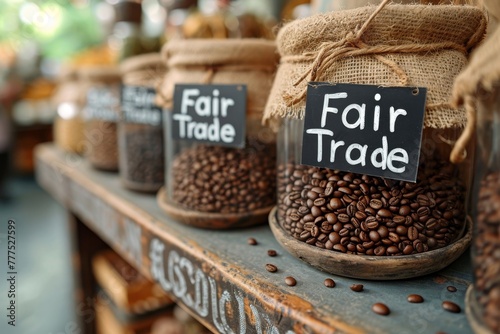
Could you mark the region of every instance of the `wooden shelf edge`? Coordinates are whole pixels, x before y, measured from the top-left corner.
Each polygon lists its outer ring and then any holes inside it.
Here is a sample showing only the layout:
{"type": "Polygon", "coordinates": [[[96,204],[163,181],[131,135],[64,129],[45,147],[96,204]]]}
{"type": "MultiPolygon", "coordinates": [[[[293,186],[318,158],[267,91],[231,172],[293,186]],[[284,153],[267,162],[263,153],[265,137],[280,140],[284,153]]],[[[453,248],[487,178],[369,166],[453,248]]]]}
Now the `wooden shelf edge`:
{"type": "Polygon", "coordinates": [[[178,303],[213,332],[228,333],[260,332],[289,334],[310,333],[366,333],[363,329],[352,326],[330,314],[319,314],[309,302],[275,287],[269,288],[259,282],[251,273],[242,271],[239,267],[225,263],[215,254],[208,252],[189,238],[169,233],[168,226],[133,203],[129,203],[101,185],[90,182],[80,169],[81,158],[67,154],[62,154],[68,161],[61,161],[61,154],[52,144],[42,144],[35,149],[37,181],[62,204],[75,214],[91,229],[145,276],[157,282],[178,303]]]}

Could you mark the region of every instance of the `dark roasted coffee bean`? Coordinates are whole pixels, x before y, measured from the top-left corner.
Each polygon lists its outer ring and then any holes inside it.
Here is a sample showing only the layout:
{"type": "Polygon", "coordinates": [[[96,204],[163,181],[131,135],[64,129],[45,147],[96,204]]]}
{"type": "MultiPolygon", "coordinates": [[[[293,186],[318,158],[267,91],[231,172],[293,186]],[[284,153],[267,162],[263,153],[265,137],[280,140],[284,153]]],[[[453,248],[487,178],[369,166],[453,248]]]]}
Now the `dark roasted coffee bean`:
{"type": "Polygon", "coordinates": [[[329,278],[328,278],[324,280],[324,285],[329,288],[334,288],[336,285],[335,281],[333,279],[329,278]]]}
{"type": "Polygon", "coordinates": [[[343,205],[342,201],[338,198],[332,198],[329,203],[333,210],[339,209],[339,208],[343,207],[343,205]]]}
{"type": "Polygon", "coordinates": [[[326,199],[324,198],[316,198],[318,199],[314,200],[313,204],[318,207],[319,207],[323,206],[326,202],[326,199]]]}
{"type": "Polygon", "coordinates": [[[449,312],[456,313],[460,313],[461,311],[461,310],[460,306],[453,302],[449,301],[443,301],[442,304],[442,308],[447,311],[449,312]]]}
{"type": "Polygon", "coordinates": [[[268,272],[272,272],[273,273],[278,271],[278,270],[277,266],[276,266],[272,264],[266,264],[265,267],[268,272]]]}
{"type": "Polygon", "coordinates": [[[289,286],[295,286],[297,283],[296,279],[293,277],[289,276],[285,278],[285,283],[289,286]]]}
{"type": "Polygon", "coordinates": [[[369,205],[372,209],[377,210],[381,209],[383,205],[382,201],[381,201],[377,199],[372,199],[371,201],[370,199],[369,205]]]}
{"type": "Polygon", "coordinates": [[[274,250],[268,250],[267,252],[268,256],[273,257],[277,256],[277,252],[274,250]]]}
{"type": "Polygon", "coordinates": [[[385,304],[381,303],[376,303],[372,305],[372,311],[377,314],[381,315],[386,316],[390,314],[390,310],[385,304]]]}
{"type": "Polygon", "coordinates": [[[418,230],[413,226],[412,226],[408,228],[408,236],[409,240],[413,241],[417,239],[418,237],[418,230]]]}
{"type": "Polygon", "coordinates": [[[249,239],[248,237],[247,243],[250,245],[256,245],[258,244],[256,239],[251,237],[249,239]]]}
{"type": "Polygon", "coordinates": [[[407,298],[408,302],[413,303],[422,303],[424,300],[422,296],[417,294],[411,294],[407,296],[407,298]]]}
{"type": "Polygon", "coordinates": [[[364,287],[362,284],[352,284],[350,288],[352,291],[359,292],[363,291],[364,287]]]}

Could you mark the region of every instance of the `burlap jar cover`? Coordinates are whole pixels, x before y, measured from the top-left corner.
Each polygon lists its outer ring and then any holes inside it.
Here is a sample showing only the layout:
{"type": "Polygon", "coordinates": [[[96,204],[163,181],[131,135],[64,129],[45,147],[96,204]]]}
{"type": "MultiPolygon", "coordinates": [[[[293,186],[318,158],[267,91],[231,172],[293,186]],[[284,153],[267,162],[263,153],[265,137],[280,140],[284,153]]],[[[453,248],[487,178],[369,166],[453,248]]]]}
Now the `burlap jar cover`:
{"type": "Polygon", "coordinates": [[[52,99],[52,103],[58,111],[58,115],[54,122],[54,142],[60,148],[65,151],[73,153],[82,153],[84,146],[84,122],[81,110],[85,102],[85,98],[83,93],[84,87],[79,77],[78,70],[76,67],[66,67],[61,72],[57,89],[52,99]]]}
{"type": "Polygon", "coordinates": [[[119,90],[121,82],[121,73],[118,66],[109,65],[101,65],[81,69],[80,74],[86,88],[84,89],[86,100],[84,109],[85,129],[85,140],[84,155],[93,167],[104,170],[113,171],[118,171],[118,148],[117,125],[119,117],[119,90]],[[111,98],[104,103],[106,107],[89,108],[89,95],[93,92],[103,92],[111,98]],[[105,112],[105,116],[99,114],[105,112]]]}
{"type": "Polygon", "coordinates": [[[131,94],[139,94],[144,97],[142,88],[156,89],[165,74],[166,68],[160,53],[150,53],[129,58],[121,63],[120,69],[123,79],[121,116],[119,126],[119,144],[120,174],[123,183],[127,188],[140,191],[153,192],[157,191],[164,183],[164,167],[163,126],[161,110],[153,110],[149,98],[139,100],[143,102],[131,101],[123,95],[131,88],[131,94]],[[135,110],[125,110],[125,105],[133,105],[135,110]]]}
{"type": "Polygon", "coordinates": [[[264,108],[272,83],[278,59],[274,42],[256,39],[243,39],[241,40],[196,40],[172,41],[165,45],[162,51],[167,63],[168,70],[157,96],[159,103],[168,109],[172,108],[174,85],[182,83],[209,84],[244,84],[247,88],[246,123],[246,146],[242,149],[197,144],[181,149],[181,143],[171,140],[166,133],[166,149],[173,153],[166,156],[167,170],[172,172],[166,174],[167,198],[187,211],[200,212],[201,217],[181,213],[176,217],[188,224],[214,228],[226,228],[235,224],[248,225],[262,222],[274,204],[275,166],[275,137],[261,122],[264,108]],[[225,219],[216,215],[240,215],[251,216],[258,210],[258,220],[250,218],[241,223],[238,219],[225,219]],[[213,213],[212,217],[203,213],[213,213]],[[192,186],[201,184],[201,188],[192,186]],[[210,164],[203,163],[208,159],[210,164]]]}
{"type": "Polygon", "coordinates": [[[475,333],[500,333],[500,283],[499,279],[500,265],[499,251],[500,247],[500,214],[498,190],[500,186],[500,151],[498,147],[500,104],[500,60],[498,56],[500,49],[500,2],[496,0],[484,0],[484,4],[489,13],[490,22],[489,31],[487,37],[480,47],[472,54],[470,62],[464,70],[456,79],[453,89],[453,102],[458,105],[464,105],[468,110],[469,119],[466,130],[455,146],[456,154],[460,154],[467,143],[473,138],[473,133],[477,130],[476,136],[478,148],[476,158],[475,185],[473,189],[478,192],[473,198],[472,210],[475,225],[472,252],[472,260],[474,276],[474,284],[469,287],[466,298],[466,311],[471,326],[475,333]]]}
{"type": "Polygon", "coordinates": [[[465,216],[465,189],[455,175],[455,167],[445,164],[452,145],[448,141],[450,134],[459,131],[466,123],[466,110],[453,108],[449,102],[453,80],[466,64],[469,51],[480,42],[486,30],[486,18],[478,8],[465,6],[389,5],[384,1],[379,7],[371,6],[345,11],[333,12],[295,21],[282,28],[276,39],[281,61],[266,107],[264,121],[277,130],[282,118],[302,120],[304,116],[307,83],[313,81],[394,86],[428,87],[424,124],[424,138],[426,130],[433,135],[427,136],[439,141],[428,154],[425,168],[420,165],[417,183],[400,182],[300,165],[297,161],[282,161],[278,168],[278,205],[277,218],[284,230],[296,239],[318,247],[348,253],[372,255],[408,255],[443,247],[455,240],[462,232],[465,216]],[[289,191],[302,187],[306,190],[323,188],[326,193],[308,194],[308,191],[289,191]],[[320,208],[310,199],[319,196],[325,206],[320,208]],[[337,235],[340,229],[346,229],[341,236],[337,235]],[[343,242],[347,233],[351,239],[343,242]],[[405,225],[396,230],[398,224],[405,225]]]}

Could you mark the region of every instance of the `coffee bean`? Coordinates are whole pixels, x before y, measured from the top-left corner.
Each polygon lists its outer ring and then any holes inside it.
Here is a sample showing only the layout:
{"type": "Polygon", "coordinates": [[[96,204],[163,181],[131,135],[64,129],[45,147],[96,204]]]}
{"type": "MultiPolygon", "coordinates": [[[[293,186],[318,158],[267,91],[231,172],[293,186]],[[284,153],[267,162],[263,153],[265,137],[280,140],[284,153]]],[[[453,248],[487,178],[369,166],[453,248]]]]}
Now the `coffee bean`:
{"type": "Polygon", "coordinates": [[[350,288],[352,291],[359,292],[363,291],[364,287],[362,284],[352,284],[350,288]]]}
{"type": "Polygon", "coordinates": [[[372,311],[377,314],[386,316],[390,314],[390,310],[389,307],[382,303],[376,303],[372,305],[372,311]]]}
{"type": "Polygon", "coordinates": [[[267,251],[268,256],[273,257],[277,256],[277,252],[275,250],[271,250],[271,249],[267,251]]]}
{"type": "Polygon", "coordinates": [[[422,296],[417,294],[411,294],[407,296],[407,298],[408,302],[413,303],[422,303],[424,300],[422,296]]]}
{"type": "Polygon", "coordinates": [[[449,292],[456,292],[457,290],[457,288],[453,286],[448,286],[447,289],[449,292]]]}
{"type": "Polygon", "coordinates": [[[343,205],[342,201],[338,198],[332,198],[329,203],[333,210],[339,209],[339,208],[343,207],[343,205]]]}
{"type": "Polygon", "coordinates": [[[289,276],[285,278],[285,283],[289,286],[295,286],[297,283],[296,279],[293,277],[289,276]]]}
{"type": "Polygon", "coordinates": [[[326,287],[331,288],[335,287],[336,285],[335,281],[333,279],[329,278],[327,278],[326,280],[325,278],[324,284],[326,287]]]}
{"type": "Polygon", "coordinates": [[[272,264],[266,264],[265,266],[266,270],[273,273],[278,271],[278,270],[277,266],[276,266],[272,264]]]}
{"type": "Polygon", "coordinates": [[[248,237],[247,243],[250,245],[257,245],[258,243],[256,239],[251,237],[249,239],[248,237]]]}
{"type": "Polygon", "coordinates": [[[460,313],[461,311],[461,310],[460,306],[453,302],[449,301],[443,301],[442,304],[442,308],[447,311],[449,312],[456,313],[460,313]]]}
{"type": "Polygon", "coordinates": [[[381,201],[377,199],[372,199],[369,204],[371,208],[375,210],[379,210],[383,205],[382,201],[381,201]]]}

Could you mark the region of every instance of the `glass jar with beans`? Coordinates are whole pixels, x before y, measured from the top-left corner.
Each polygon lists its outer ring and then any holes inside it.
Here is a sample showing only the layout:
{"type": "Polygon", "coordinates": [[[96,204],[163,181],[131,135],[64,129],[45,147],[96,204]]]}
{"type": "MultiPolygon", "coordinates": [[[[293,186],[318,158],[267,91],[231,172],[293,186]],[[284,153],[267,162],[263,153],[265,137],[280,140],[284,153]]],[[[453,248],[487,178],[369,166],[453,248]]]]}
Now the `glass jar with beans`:
{"type": "Polygon", "coordinates": [[[166,118],[166,161],[165,190],[158,192],[160,206],[170,215],[184,223],[200,227],[216,229],[245,226],[264,223],[275,202],[276,141],[274,132],[261,125],[262,114],[278,61],[274,41],[244,39],[240,40],[197,40],[171,41],[164,46],[162,52],[167,61],[168,72],[164,78],[158,97],[168,111],[166,118]]]}
{"type": "Polygon", "coordinates": [[[489,12],[491,27],[488,31],[488,36],[474,53],[468,66],[456,79],[453,92],[453,101],[460,105],[464,105],[470,112],[467,127],[470,137],[464,136],[465,142],[472,137],[472,131],[475,130],[476,148],[474,175],[471,200],[472,204],[470,210],[474,223],[474,231],[471,250],[474,279],[473,284],[469,286],[466,296],[466,309],[468,320],[474,332],[479,334],[500,333],[500,145],[500,62],[498,56],[498,40],[500,36],[500,27],[497,22],[500,15],[500,8],[496,0],[484,0],[484,6],[489,12]]]}
{"type": "MultiPolygon", "coordinates": [[[[466,64],[467,54],[434,46],[449,43],[471,47],[480,41],[476,31],[485,31],[485,16],[475,8],[388,5],[386,0],[381,6],[326,13],[289,23],[280,30],[277,40],[281,61],[266,107],[264,121],[278,132],[277,187],[278,202],[276,212],[277,231],[305,251],[299,256],[288,241],[282,244],[301,259],[306,251],[317,252],[318,263],[338,253],[379,257],[407,257],[447,247],[462,237],[466,224],[466,198],[470,180],[472,147],[466,147],[469,159],[461,152],[452,154],[458,165],[449,161],[454,142],[459,137],[466,122],[466,110],[454,108],[448,104],[453,80],[466,64]],[[447,30],[449,34],[421,34],[414,26],[426,26],[431,31],[447,30]],[[405,43],[410,39],[422,50],[409,54],[400,50],[416,47],[405,43]],[[455,64],[445,69],[439,66],[443,63],[455,64]],[[433,47],[432,57],[425,50],[433,47]],[[462,24],[466,16],[468,23],[462,24]]],[[[417,268],[412,276],[420,275],[417,268]]]]}
{"type": "Polygon", "coordinates": [[[118,171],[118,148],[117,125],[119,119],[121,74],[119,67],[110,65],[95,66],[88,67],[81,70],[81,76],[87,88],[86,101],[83,112],[85,123],[85,127],[84,131],[85,139],[84,154],[87,160],[93,167],[101,170],[114,171],[118,171]]]}
{"type": "Polygon", "coordinates": [[[120,67],[123,75],[123,82],[121,96],[121,116],[119,124],[119,147],[120,175],[123,185],[132,190],[148,192],[156,192],[164,183],[164,151],[163,120],[162,109],[156,105],[155,100],[157,85],[165,73],[165,67],[159,53],[151,53],[132,57],[122,62],[120,67]]]}

